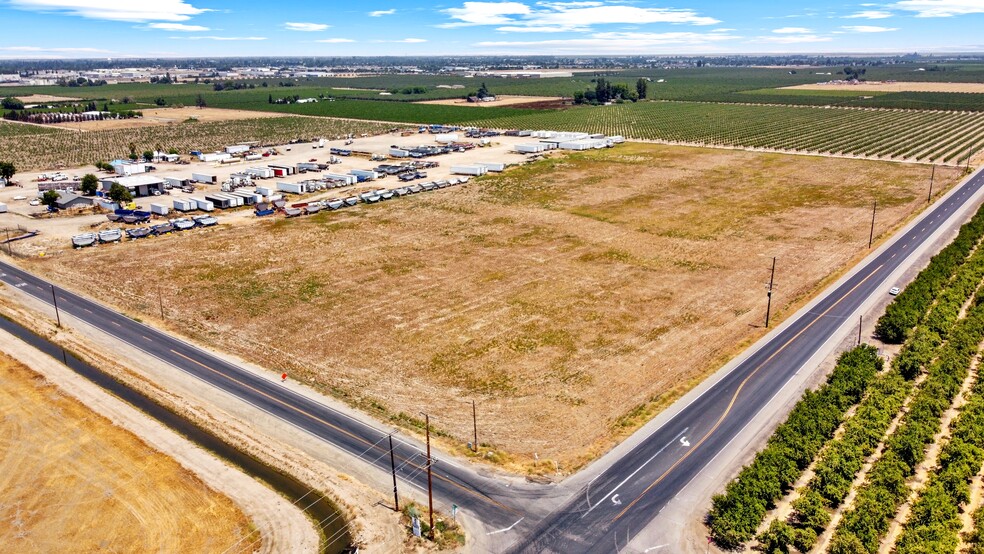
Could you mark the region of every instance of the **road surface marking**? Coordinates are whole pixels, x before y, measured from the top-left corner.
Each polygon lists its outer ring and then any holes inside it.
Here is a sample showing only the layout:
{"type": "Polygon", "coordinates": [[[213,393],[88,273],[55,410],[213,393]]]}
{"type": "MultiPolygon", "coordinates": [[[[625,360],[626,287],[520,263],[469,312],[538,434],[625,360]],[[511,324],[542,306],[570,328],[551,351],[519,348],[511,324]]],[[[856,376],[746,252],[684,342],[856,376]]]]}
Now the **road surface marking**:
{"type": "Polygon", "coordinates": [[[660,549],[669,546],[669,544],[661,544],[663,545],[659,545],[647,548],[642,552],[647,553],[651,551],[660,549]]]}
{"type": "MultiPolygon", "coordinates": [[[[272,401],[286,408],[348,436],[357,441],[379,450],[389,451],[378,446],[378,443],[371,443],[367,440],[341,428],[315,415],[290,404],[224,373],[172,349],[168,349],[173,353],[206,369],[213,373],[267,398],[272,401]]],[[[433,476],[474,496],[491,503],[507,511],[518,514],[522,513],[476,491],[434,472],[433,476]]],[[[422,471],[426,468],[400,456],[395,456],[400,460],[422,471]]]]}
{"type": "Polygon", "coordinates": [[[526,518],[521,516],[521,518],[508,527],[501,529],[493,531],[487,533],[487,535],[491,535],[509,531],[511,530],[522,521],[526,518]]]}
{"type": "Polygon", "coordinates": [[[711,429],[688,451],[644,490],[611,521],[616,522],[636,504],[654,487],[661,482],[707,440],[718,428],[728,416],[743,388],[758,371],[784,350],[830,311],[834,309],[839,303],[849,296],[882,268],[885,264],[881,264],[873,270],[853,287],[845,293],[824,312],[816,317],[747,375],[736,390],[725,410],[711,429]]]}
{"type": "Polygon", "coordinates": [[[122,327],[122,325],[116,321],[115,320],[111,320],[111,323],[119,327],[122,327]]]}
{"type": "Polygon", "coordinates": [[[621,505],[622,503],[618,498],[619,495],[618,494],[614,494],[611,499],[614,506],[615,505],[621,505]]]}
{"type": "Polygon", "coordinates": [[[686,433],[689,427],[683,430],[669,442],[649,458],[627,477],[608,493],[596,504],[592,506],[590,504],[588,511],[580,517],[583,518],[595,508],[602,503],[628,481],[633,477],[668,447],[676,443],[679,438],[686,433]]]}

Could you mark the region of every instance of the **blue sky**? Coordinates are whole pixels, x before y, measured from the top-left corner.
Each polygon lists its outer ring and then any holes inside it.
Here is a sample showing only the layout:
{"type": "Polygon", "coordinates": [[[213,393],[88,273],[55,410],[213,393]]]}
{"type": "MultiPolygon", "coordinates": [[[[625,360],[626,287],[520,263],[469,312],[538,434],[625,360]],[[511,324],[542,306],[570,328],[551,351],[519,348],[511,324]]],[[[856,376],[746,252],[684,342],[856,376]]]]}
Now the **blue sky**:
{"type": "Polygon", "coordinates": [[[307,56],[540,54],[553,55],[767,53],[949,52],[984,51],[984,0],[901,0],[885,3],[752,0],[728,1],[668,0],[477,1],[436,3],[414,0],[399,2],[369,2],[240,0],[232,3],[213,0],[0,0],[0,58],[281,55],[307,56]]]}

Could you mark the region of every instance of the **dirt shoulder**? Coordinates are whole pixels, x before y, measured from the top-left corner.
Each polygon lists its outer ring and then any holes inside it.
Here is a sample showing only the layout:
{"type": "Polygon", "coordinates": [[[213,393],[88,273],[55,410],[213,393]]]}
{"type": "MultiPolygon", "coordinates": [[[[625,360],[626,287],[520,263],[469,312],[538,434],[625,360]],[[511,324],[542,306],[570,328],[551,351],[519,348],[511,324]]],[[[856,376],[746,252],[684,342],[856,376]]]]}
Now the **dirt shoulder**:
{"type": "Polygon", "coordinates": [[[109,549],[120,551],[249,551],[276,552],[284,549],[316,552],[318,539],[306,518],[269,490],[218,461],[13,336],[0,331],[0,368],[5,380],[0,392],[0,433],[5,444],[0,462],[3,503],[0,515],[0,550],[89,551],[109,549]]]}

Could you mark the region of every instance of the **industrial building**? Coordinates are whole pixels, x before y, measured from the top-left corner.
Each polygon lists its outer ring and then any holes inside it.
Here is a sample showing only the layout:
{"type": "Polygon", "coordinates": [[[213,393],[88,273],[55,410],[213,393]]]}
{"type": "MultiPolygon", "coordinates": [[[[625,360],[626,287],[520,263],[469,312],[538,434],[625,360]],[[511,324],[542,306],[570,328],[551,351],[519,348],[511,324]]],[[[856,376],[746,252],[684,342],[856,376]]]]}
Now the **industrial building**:
{"type": "Polygon", "coordinates": [[[160,194],[164,194],[164,179],[153,175],[145,174],[122,177],[113,177],[102,179],[101,182],[102,190],[108,192],[115,182],[127,188],[134,197],[142,197],[160,194]]]}

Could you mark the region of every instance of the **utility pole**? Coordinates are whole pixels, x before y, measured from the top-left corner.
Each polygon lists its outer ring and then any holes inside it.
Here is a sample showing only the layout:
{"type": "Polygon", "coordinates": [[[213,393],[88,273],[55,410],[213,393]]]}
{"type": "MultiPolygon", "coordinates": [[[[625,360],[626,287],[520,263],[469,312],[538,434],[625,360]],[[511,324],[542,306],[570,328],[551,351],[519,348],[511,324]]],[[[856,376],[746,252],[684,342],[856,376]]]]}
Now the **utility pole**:
{"type": "Polygon", "coordinates": [[[870,249],[872,245],[873,241],[873,236],[875,221],[875,217],[877,206],[877,201],[874,201],[873,204],[871,227],[869,238],[869,242],[868,247],[870,249]]]}
{"type": "Polygon", "coordinates": [[[399,503],[397,487],[397,481],[396,472],[395,461],[392,437],[392,432],[389,436],[389,450],[391,461],[391,469],[393,482],[393,486],[395,509],[396,512],[399,512],[399,503]]]}
{"type": "Polygon", "coordinates": [[[429,521],[430,525],[429,538],[433,541],[434,535],[433,499],[432,494],[432,465],[429,428],[429,414],[425,414],[426,439],[427,457],[428,491],[429,515],[429,521]]]}
{"type": "Polygon", "coordinates": [[[773,257],[773,260],[769,285],[767,293],[767,309],[765,321],[765,327],[768,328],[769,327],[771,307],[771,299],[773,290],[775,269],[776,261],[776,257],[773,257]]]}
{"type": "Polygon", "coordinates": [[[857,346],[860,346],[861,342],[862,334],[863,319],[863,315],[859,315],[859,328],[857,346]]]}
{"type": "Polygon", "coordinates": [[[473,426],[474,434],[473,451],[476,452],[478,451],[477,422],[477,416],[476,405],[475,400],[472,400],[473,416],[473,426]]]}
{"type": "Polygon", "coordinates": [[[968,154],[966,164],[966,169],[969,169],[969,165],[972,154],[973,149],[972,145],[968,150],[968,154]]]}
{"type": "Polygon", "coordinates": [[[159,303],[161,319],[164,320],[165,318],[164,308],[162,294],[161,286],[159,285],[158,284],[158,289],[159,303]]]}
{"type": "Polygon", "coordinates": [[[9,228],[5,228],[6,238],[6,242],[8,249],[8,256],[9,254],[12,258],[12,245],[10,239],[9,232],[9,228]]]}
{"type": "Polygon", "coordinates": [[[931,202],[933,186],[935,174],[935,163],[932,167],[931,180],[927,202],[931,202]]]}
{"type": "Polygon", "coordinates": [[[55,287],[52,283],[51,288],[54,308],[56,315],[57,327],[61,329],[60,316],[57,304],[57,299],[56,294],[55,287]]]}

